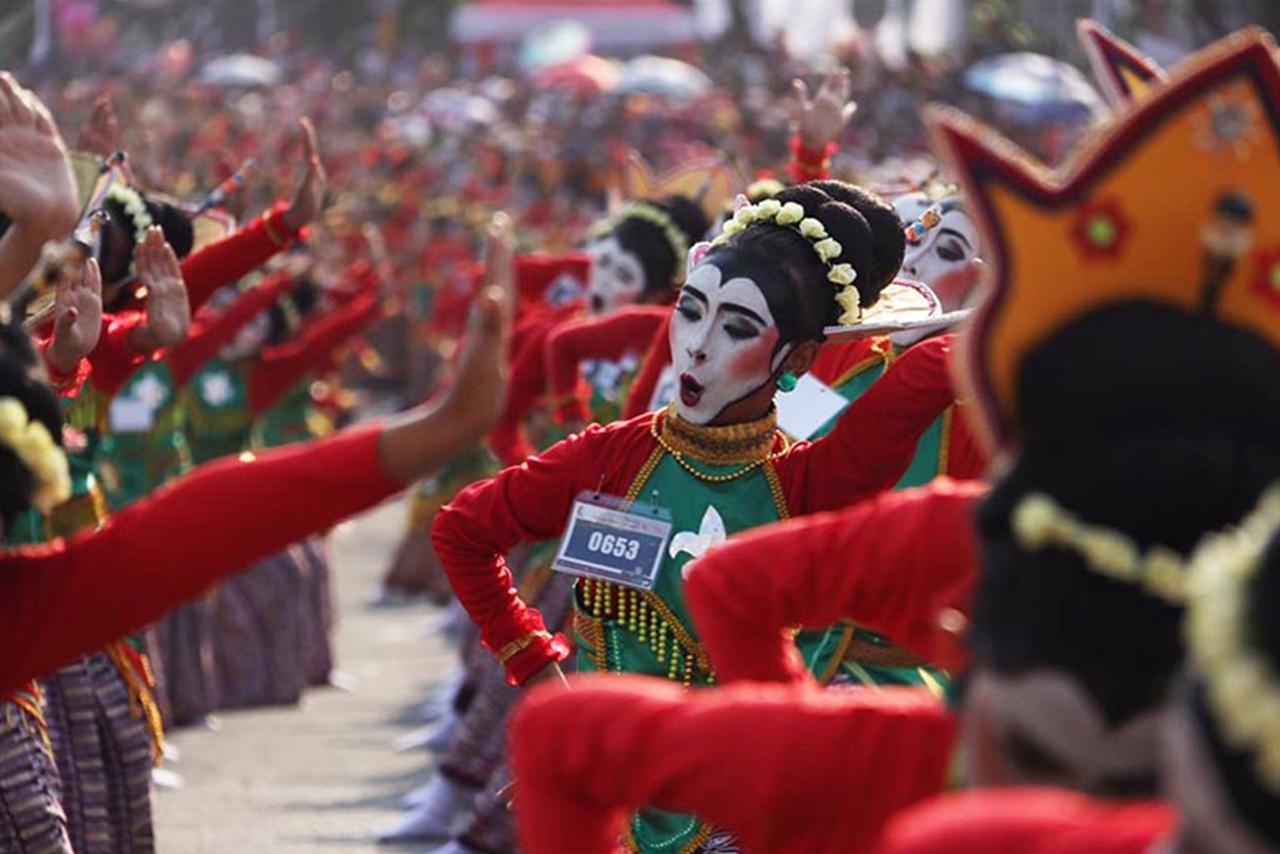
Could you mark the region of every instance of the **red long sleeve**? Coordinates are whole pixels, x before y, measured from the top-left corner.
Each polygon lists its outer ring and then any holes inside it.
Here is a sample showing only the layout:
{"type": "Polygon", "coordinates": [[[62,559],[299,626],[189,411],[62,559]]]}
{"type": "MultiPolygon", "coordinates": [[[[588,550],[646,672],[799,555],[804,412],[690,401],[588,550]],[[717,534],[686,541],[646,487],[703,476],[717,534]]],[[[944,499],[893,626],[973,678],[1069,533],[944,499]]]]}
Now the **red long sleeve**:
{"type": "Polygon", "coordinates": [[[210,463],[111,518],[101,529],[67,541],[0,552],[0,694],[6,696],[26,680],[48,672],[151,621],[221,577],[387,497],[403,487],[383,474],[379,453],[379,429],[365,428],[349,431],[328,440],[266,452],[249,461],[227,459],[210,463]]]}
{"type": "Polygon", "coordinates": [[[54,341],[53,335],[49,334],[46,338],[34,338],[34,343],[44,365],[49,383],[58,393],[61,398],[74,398],[79,392],[93,371],[89,359],[81,358],[71,372],[64,374],[50,363],[47,351],[54,341]]]}
{"type": "Polygon", "coordinates": [[[611,494],[623,494],[653,447],[648,417],[601,427],[595,424],[515,466],[504,469],[495,478],[469,485],[438,513],[431,532],[435,548],[459,601],[480,629],[484,645],[502,660],[512,681],[520,684],[551,662],[564,660],[570,650],[566,640],[550,636],[539,612],[520,600],[504,557],[517,543],[553,539],[562,533],[576,496],[586,490],[598,490],[611,494]]]}
{"type": "Polygon", "coordinates": [[[513,339],[514,347],[503,413],[489,435],[489,447],[504,465],[515,465],[534,453],[534,449],[523,434],[523,422],[545,395],[547,386],[545,347],[547,338],[556,327],[579,311],[576,305],[566,310],[545,310],[536,312],[518,326],[513,339]]]}
{"type": "Polygon", "coordinates": [[[130,339],[134,330],[146,323],[144,312],[136,310],[127,310],[116,314],[103,314],[103,328],[98,344],[88,357],[92,367],[92,377],[95,388],[109,395],[113,395],[123,388],[133,373],[154,355],[153,353],[139,353],[135,351],[130,339]]]}
{"type": "Polygon", "coordinates": [[[664,370],[671,364],[670,335],[671,313],[666,318],[653,335],[640,368],[629,390],[623,413],[623,418],[633,418],[649,410],[652,399],[664,370]]]}
{"type": "Polygon", "coordinates": [[[745,680],[801,682],[811,680],[797,656],[790,634],[795,626],[820,627],[846,619],[884,634],[921,657],[951,668],[965,663],[957,638],[939,628],[938,617],[946,608],[967,615],[979,564],[971,513],[988,487],[976,482],[955,482],[944,478],[918,489],[887,493],[842,511],[790,520],[735,537],[692,564],[684,585],[685,601],[721,682],[745,680]]]}
{"type": "Polygon", "coordinates": [[[794,183],[799,184],[817,180],[823,180],[829,177],[829,159],[840,149],[837,143],[830,141],[819,150],[812,150],[805,147],[799,133],[792,135],[790,142],[791,161],[788,166],[788,172],[794,183]]]}
{"type": "Polygon", "coordinates": [[[589,359],[619,360],[627,354],[642,351],[651,340],[656,330],[666,325],[672,310],[670,306],[644,305],[630,305],[622,308],[604,317],[569,321],[556,327],[547,338],[545,346],[546,371],[549,379],[552,398],[556,403],[557,417],[563,422],[586,422],[591,419],[586,384],[580,381],[580,367],[582,362],[589,359]]]}
{"type": "Polygon", "coordinates": [[[518,708],[511,732],[520,848],[528,854],[609,854],[614,851],[628,813],[642,805],[691,813],[737,836],[745,850],[778,854],[845,854],[865,849],[890,814],[942,790],[955,736],[954,720],[926,691],[890,688],[874,692],[822,692],[789,686],[736,686],[715,690],[686,691],[666,681],[639,677],[598,676],[574,680],[573,690],[540,685],[518,708]]]}
{"type": "Polygon", "coordinates": [[[270,307],[292,284],[292,279],[283,273],[277,273],[242,295],[225,310],[212,315],[208,306],[193,320],[186,339],[170,349],[167,355],[171,372],[177,384],[184,385],[206,362],[215,357],[221,348],[233,339],[240,330],[260,313],[270,307]]]}
{"type": "Polygon", "coordinates": [[[830,435],[811,443],[798,443],[776,465],[785,493],[793,499],[793,515],[837,509],[860,501],[892,486],[907,469],[915,453],[919,438],[946,408],[956,402],[949,366],[953,334],[922,341],[899,356],[886,373],[842,413],[830,435]]]}
{"type": "Polygon", "coordinates": [[[282,223],[282,215],[289,205],[283,201],[277,201],[273,207],[246,226],[220,240],[199,249],[183,260],[181,266],[191,308],[193,313],[199,308],[221,287],[239,279],[261,266],[277,253],[305,234],[306,229],[296,232],[289,229],[282,223]]]}
{"type": "Polygon", "coordinates": [[[876,854],[1146,854],[1157,850],[1157,843],[1174,835],[1178,816],[1170,806],[1157,802],[1124,802],[1096,800],[1075,792],[1051,789],[1026,788],[977,790],[937,797],[904,811],[890,822],[875,850],[876,854]]]}
{"type": "Polygon", "coordinates": [[[517,256],[515,260],[515,271],[518,299],[521,305],[545,304],[547,293],[557,282],[566,277],[571,279],[581,288],[585,288],[589,276],[591,257],[583,252],[570,252],[560,255],[534,253],[517,256]]]}
{"type": "Polygon", "coordinates": [[[308,326],[298,337],[281,345],[264,350],[250,372],[248,396],[250,410],[256,415],[270,408],[293,386],[309,373],[325,364],[334,349],[375,321],[380,314],[376,294],[368,292],[308,326]]]}

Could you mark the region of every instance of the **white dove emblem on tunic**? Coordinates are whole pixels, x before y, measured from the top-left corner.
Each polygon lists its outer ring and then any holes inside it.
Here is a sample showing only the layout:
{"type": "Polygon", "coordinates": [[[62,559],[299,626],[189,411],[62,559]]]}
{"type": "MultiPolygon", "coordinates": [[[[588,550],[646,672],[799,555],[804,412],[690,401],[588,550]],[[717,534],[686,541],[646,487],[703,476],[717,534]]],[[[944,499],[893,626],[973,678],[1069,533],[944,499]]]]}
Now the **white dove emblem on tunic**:
{"type": "MultiPolygon", "coordinates": [[[[694,559],[700,558],[711,548],[724,542],[727,538],[724,521],[714,505],[709,505],[702,518],[698,532],[686,531],[679,532],[674,535],[669,547],[669,555],[673,559],[686,551],[694,559]]],[[[682,571],[682,575],[688,570],[688,563],[682,571]]]]}

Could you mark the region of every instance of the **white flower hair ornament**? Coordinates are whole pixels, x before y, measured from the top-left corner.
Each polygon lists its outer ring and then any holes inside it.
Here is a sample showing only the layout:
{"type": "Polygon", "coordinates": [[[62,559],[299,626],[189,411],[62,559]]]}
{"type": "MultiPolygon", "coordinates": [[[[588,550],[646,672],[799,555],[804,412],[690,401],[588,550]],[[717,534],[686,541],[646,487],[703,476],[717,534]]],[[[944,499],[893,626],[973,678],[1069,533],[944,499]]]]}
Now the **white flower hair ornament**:
{"type": "Polygon", "coordinates": [[[671,215],[655,205],[641,201],[629,205],[615,216],[605,219],[590,230],[589,237],[593,240],[604,238],[613,232],[627,219],[636,219],[644,221],[658,228],[671,247],[676,260],[673,270],[689,269],[687,237],[671,215]]]}
{"type": "Polygon", "coordinates": [[[858,274],[850,263],[835,263],[845,251],[843,245],[830,236],[821,220],[806,216],[803,206],[795,202],[784,202],[771,198],[755,204],[744,204],[736,206],[732,217],[725,222],[720,235],[712,241],[711,246],[724,245],[732,237],[755,225],[774,225],[789,228],[808,241],[819,259],[828,269],[827,280],[836,287],[835,299],[842,310],[837,323],[845,326],[857,324],[862,319],[861,296],[855,285],[858,274]]]}
{"type": "Polygon", "coordinates": [[[1017,543],[1029,551],[1060,550],[1075,553],[1089,570],[1116,581],[1140,586],[1148,593],[1173,605],[1181,605],[1185,598],[1186,561],[1180,553],[1166,546],[1154,545],[1144,552],[1128,534],[1108,527],[1087,522],[1063,507],[1047,493],[1034,492],[1026,494],[1014,509],[1011,519],[1011,528],[1017,543]]]}
{"type": "Polygon", "coordinates": [[[1257,780],[1271,794],[1280,796],[1280,676],[1250,636],[1256,631],[1250,620],[1252,584],[1261,571],[1264,555],[1273,537],[1280,536],[1280,482],[1266,491],[1255,510],[1237,527],[1206,536],[1191,558],[1187,589],[1188,605],[1184,629],[1190,661],[1205,686],[1206,705],[1224,742],[1234,749],[1253,753],[1257,780]]]}
{"type": "Polygon", "coordinates": [[[54,441],[50,433],[43,423],[29,418],[26,408],[17,398],[0,396],[0,445],[12,451],[31,472],[36,484],[36,491],[31,503],[43,512],[70,498],[71,486],[68,462],[65,453],[54,441]]]}
{"type": "Polygon", "coordinates": [[[145,237],[147,229],[154,225],[154,221],[141,195],[135,189],[119,183],[114,183],[109,189],[105,197],[106,201],[114,201],[122,206],[133,227],[135,244],[141,244],[145,237]]]}

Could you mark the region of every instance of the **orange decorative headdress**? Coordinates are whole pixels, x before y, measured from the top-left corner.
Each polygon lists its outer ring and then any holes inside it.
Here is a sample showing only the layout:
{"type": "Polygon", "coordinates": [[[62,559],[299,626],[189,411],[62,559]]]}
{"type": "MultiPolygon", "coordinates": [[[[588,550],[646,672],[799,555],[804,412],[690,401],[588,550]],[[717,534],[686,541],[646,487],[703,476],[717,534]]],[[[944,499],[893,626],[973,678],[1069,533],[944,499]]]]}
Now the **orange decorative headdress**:
{"type": "Polygon", "coordinates": [[[1118,109],[1128,106],[1148,93],[1153,86],[1165,80],[1165,72],[1155,61],[1141,53],[1136,47],[1115,35],[1092,19],[1081,19],[1077,24],[1077,34],[1091,65],[1095,79],[1112,107],[1118,109]]]}
{"type": "Polygon", "coordinates": [[[1212,316],[1280,346],[1280,69],[1270,36],[1252,28],[1228,37],[1188,59],[1166,82],[1154,81],[1147,95],[1118,111],[1059,172],[1051,172],[992,130],[951,107],[932,107],[928,118],[937,149],[965,190],[982,232],[991,279],[964,349],[960,376],[982,408],[991,440],[1002,445],[1018,438],[1017,381],[1023,360],[1060,328],[1101,307],[1132,301],[1154,302],[1212,316]]]}

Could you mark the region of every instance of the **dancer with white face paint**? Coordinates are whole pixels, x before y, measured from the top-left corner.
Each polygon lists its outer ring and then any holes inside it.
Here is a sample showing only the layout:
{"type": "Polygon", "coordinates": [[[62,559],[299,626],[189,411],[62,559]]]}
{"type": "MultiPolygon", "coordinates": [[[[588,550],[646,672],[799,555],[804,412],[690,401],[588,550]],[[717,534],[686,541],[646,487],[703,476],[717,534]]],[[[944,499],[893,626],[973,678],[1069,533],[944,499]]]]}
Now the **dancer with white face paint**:
{"type": "MultiPolygon", "coordinates": [[[[811,186],[796,187],[734,219],[739,226],[697,261],[680,296],[670,338],[685,392],[671,408],[605,427],[593,426],[492,479],[465,489],[437,518],[433,540],[455,591],[514,684],[555,677],[571,646],[514,592],[504,556],[519,543],[559,537],[601,505],[620,506],[631,521],[649,511],[664,521],[665,533],[643,546],[651,562],[642,581],[580,577],[576,584],[573,621],[578,670],[645,673],[688,685],[707,685],[714,678],[684,609],[683,566],[732,533],[790,516],[839,507],[891,486],[905,468],[919,435],[954,398],[946,371],[948,343],[944,338],[904,354],[877,389],[864,396],[829,437],[817,443],[789,445],[776,429],[772,400],[780,377],[805,371],[818,351],[824,328],[871,305],[896,271],[903,247],[902,225],[887,204],[852,186],[832,185],[829,193],[811,186]],[[860,213],[861,207],[880,212],[874,219],[860,213]]],[[[632,818],[627,836],[642,852],[736,850],[720,833],[694,817],[646,809],[632,818]]],[[[583,540],[582,548],[603,547],[605,536],[626,555],[632,544],[623,526],[583,540]]]]}
{"type": "Polygon", "coordinates": [[[953,311],[967,306],[971,301],[981,270],[981,240],[976,225],[968,214],[962,196],[953,193],[937,199],[924,192],[913,192],[896,198],[892,204],[907,226],[907,246],[901,270],[902,276],[928,285],[941,300],[944,311],[953,311]]]}
{"type": "Polygon", "coordinates": [[[588,310],[594,315],[606,314],[637,301],[646,289],[646,279],[643,265],[635,253],[625,248],[613,233],[608,236],[590,243],[586,249],[592,260],[591,270],[587,291],[588,310]]]}

